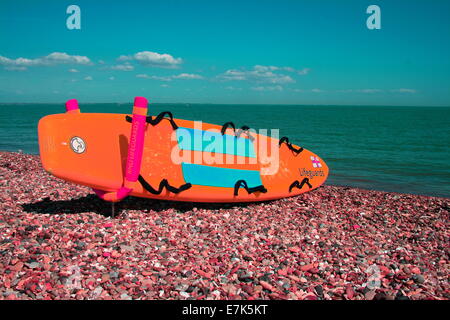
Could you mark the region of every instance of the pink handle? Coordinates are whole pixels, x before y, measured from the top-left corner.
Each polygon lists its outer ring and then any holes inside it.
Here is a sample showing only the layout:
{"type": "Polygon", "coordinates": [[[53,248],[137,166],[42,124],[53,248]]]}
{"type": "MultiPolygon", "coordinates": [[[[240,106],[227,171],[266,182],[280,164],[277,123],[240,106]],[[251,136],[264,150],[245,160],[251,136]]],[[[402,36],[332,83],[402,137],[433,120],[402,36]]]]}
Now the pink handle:
{"type": "Polygon", "coordinates": [[[69,113],[80,113],[80,110],[78,105],[78,101],[75,99],[71,99],[66,102],[66,112],[69,113]]]}
{"type": "Polygon", "coordinates": [[[94,189],[98,196],[104,200],[116,202],[121,200],[130,194],[132,190],[131,185],[137,181],[140,173],[143,151],[145,134],[146,120],[146,116],[148,108],[148,102],[146,98],[142,97],[136,97],[134,102],[132,122],[127,158],[124,183],[122,187],[115,192],[102,192],[104,191],[94,189]]]}
{"type": "Polygon", "coordinates": [[[126,174],[125,179],[129,182],[136,182],[139,176],[142,158],[144,141],[145,134],[146,118],[148,102],[144,97],[136,97],[135,100],[133,111],[132,127],[130,136],[130,140],[128,148],[128,156],[126,166],[126,174]]]}

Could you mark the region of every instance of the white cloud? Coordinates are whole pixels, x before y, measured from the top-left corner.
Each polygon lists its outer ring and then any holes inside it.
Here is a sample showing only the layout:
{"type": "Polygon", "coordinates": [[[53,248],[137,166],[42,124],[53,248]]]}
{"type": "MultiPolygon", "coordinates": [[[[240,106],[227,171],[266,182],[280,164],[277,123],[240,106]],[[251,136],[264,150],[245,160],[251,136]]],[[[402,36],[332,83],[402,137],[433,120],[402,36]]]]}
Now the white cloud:
{"type": "Polygon", "coordinates": [[[135,77],[141,78],[157,80],[162,81],[172,81],[172,78],[169,76],[150,76],[146,74],[139,74],[135,77]]]}
{"type": "Polygon", "coordinates": [[[323,90],[316,88],[312,89],[311,88],[311,92],[318,93],[325,92],[323,90]]]}
{"type": "Polygon", "coordinates": [[[272,71],[279,70],[279,67],[273,66],[268,66],[256,65],[252,68],[257,71],[262,72],[272,71]]]}
{"type": "Polygon", "coordinates": [[[74,68],[67,70],[72,73],[75,73],[80,72],[76,69],[72,69],[74,68]]]}
{"type": "Polygon", "coordinates": [[[283,89],[283,87],[279,85],[275,85],[277,86],[265,86],[252,87],[251,89],[255,91],[282,91],[283,89]]]}
{"type": "Polygon", "coordinates": [[[172,79],[189,80],[203,79],[203,76],[196,74],[192,74],[182,73],[178,75],[164,76],[150,76],[146,74],[137,74],[136,77],[141,78],[150,79],[168,82],[174,80],[172,79]]]}
{"type": "Polygon", "coordinates": [[[165,84],[161,84],[160,86],[164,88],[166,88],[170,86],[166,84],[165,84]]]}
{"type": "Polygon", "coordinates": [[[113,76],[109,77],[109,80],[115,80],[115,78],[116,77],[113,76]]]}
{"type": "Polygon", "coordinates": [[[169,54],[162,54],[155,52],[147,51],[143,51],[137,53],[133,55],[122,55],[117,59],[120,61],[135,61],[144,66],[152,67],[169,68],[175,68],[184,61],[180,58],[175,58],[169,54]]]}
{"type": "Polygon", "coordinates": [[[56,63],[68,63],[79,64],[83,65],[92,64],[92,63],[88,57],[85,56],[71,55],[66,54],[68,53],[54,52],[43,58],[45,62],[46,61],[51,64],[56,63]]]}
{"type": "Polygon", "coordinates": [[[83,79],[89,81],[93,80],[94,79],[90,76],[87,76],[83,79]]]}
{"type": "Polygon", "coordinates": [[[287,67],[269,66],[256,65],[252,68],[255,70],[263,72],[272,71],[282,71],[293,72],[297,71],[293,68],[291,67],[287,67]]]}
{"type": "Polygon", "coordinates": [[[88,65],[92,64],[91,60],[87,56],[70,55],[66,53],[58,52],[54,52],[46,56],[39,58],[31,59],[20,57],[16,59],[11,59],[6,57],[0,56],[0,65],[5,66],[5,69],[12,70],[24,70],[29,67],[36,66],[51,66],[59,64],[69,64],[88,65]]]}
{"type": "Polygon", "coordinates": [[[338,90],[335,92],[344,93],[365,93],[369,94],[386,92],[401,93],[415,93],[418,91],[414,89],[403,88],[397,89],[385,90],[373,88],[367,88],[365,89],[350,89],[338,90]]]}
{"type": "Polygon", "coordinates": [[[288,67],[265,66],[257,65],[250,70],[242,69],[232,69],[228,70],[224,73],[218,76],[219,79],[233,81],[246,81],[258,83],[269,83],[278,84],[293,83],[296,81],[288,75],[280,73],[273,71],[278,71],[282,70],[291,72],[295,69],[288,67]]]}
{"type": "Polygon", "coordinates": [[[6,66],[5,69],[11,71],[23,71],[27,69],[26,67],[20,66],[6,66]]]}
{"type": "Polygon", "coordinates": [[[357,92],[366,93],[375,93],[382,92],[382,90],[378,89],[373,89],[369,88],[371,89],[362,89],[356,90],[357,92]]]}
{"type": "Polygon", "coordinates": [[[307,75],[310,71],[312,69],[308,68],[303,68],[305,69],[295,71],[298,73],[296,74],[303,75],[307,75]]]}
{"type": "Polygon", "coordinates": [[[120,55],[118,59],[117,57],[117,61],[124,61],[133,60],[132,55],[120,55]]]}
{"type": "Polygon", "coordinates": [[[395,89],[391,90],[391,92],[406,93],[415,93],[418,91],[414,89],[405,88],[401,88],[399,89],[395,89]]]}
{"type": "Polygon", "coordinates": [[[367,93],[369,94],[383,92],[383,90],[379,89],[370,88],[366,89],[352,89],[336,90],[336,92],[343,93],[367,93]]]}
{"type": "Polygon", "coordinates": [[[128,63],[123,63],[125,64],[114,65],[116,66],[112,66],[109,68],[113,70],[126,71],[130,71],[134,70],[134,66],[128,63]]]}
{"type": "Polygon", "coordinates": [[[196,74],[180,73],[182,74],[172,76],[173,79],[189,79],[187,80],[194,79],[202,79],[204,78],[200,75],[196,74]]]}
{"type": "Polygon", "coordinates": [[[165,81],[172,81],[172,78],[169,76],[151,76],[150,78],[154,80],[165,81]]]}
{"type": "Polygon", "coordinates": [[[228,86],[224,88],[227,90],[240,91],[243,89],[239,87],[228,86]]]}

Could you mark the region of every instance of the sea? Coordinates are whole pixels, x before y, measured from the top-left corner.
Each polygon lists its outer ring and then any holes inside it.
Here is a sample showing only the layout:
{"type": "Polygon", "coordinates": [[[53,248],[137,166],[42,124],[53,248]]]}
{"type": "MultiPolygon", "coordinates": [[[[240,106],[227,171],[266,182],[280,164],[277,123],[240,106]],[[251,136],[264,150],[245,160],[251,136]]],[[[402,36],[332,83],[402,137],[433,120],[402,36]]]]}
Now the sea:
{"type": "MultiPolygon", "coordinates": [[[[320,156],[329,166],[330,174],[326,184],[394,192],[445,197],[450,198],[450,107],[365,106],[301,105],[259,105],[189,104],[185,103],[159,104],[150,104],[149,114],[155,115],[163,111],[171,111],[175,118],[180,118],[220,124],[231,121],[238,127],[245,125],[257,129],[278,129],[280,136],[287,136],[291,142],[310,150],[320,156]]],[[[0,151],[19,151],[31,154],[39,154],[37,132],[38,120],[45,115],[65,112],[64,104],[28,104],[0,104],[0,151]]],[[[122,113],[130,113],[132,108],[130,103],[81,104],[81,112],[122,113]]]]}

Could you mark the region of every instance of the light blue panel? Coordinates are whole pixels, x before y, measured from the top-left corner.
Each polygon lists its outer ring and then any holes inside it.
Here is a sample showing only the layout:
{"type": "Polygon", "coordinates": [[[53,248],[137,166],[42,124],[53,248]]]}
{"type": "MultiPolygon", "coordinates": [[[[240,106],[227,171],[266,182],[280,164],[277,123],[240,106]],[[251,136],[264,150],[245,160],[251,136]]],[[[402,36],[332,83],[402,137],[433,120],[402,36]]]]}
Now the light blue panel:
{"type": "Polygon", "coordinates": [[[262,185],[259,171],[251,170],[245,170],[225,168],[215,167],[195,164],[185,163],[183,161],[182,166],[183,175],[185,181],[194,185],[199,185],[215,187],[223,187],[234,188],[235,184],[238,180],[245,180],[249,188],[262,185]]]}
{"type": "Polygon", "coordinates": [[[210,152],[214,151],[218,153],[228,154],[247,157],[255,158],[256,156],[253,143],[250,139],[228,135],[222,135],[221,133],[181,127],[176,130],[178,145],[181,151],[182,150],[201,151],[210,152]]]}

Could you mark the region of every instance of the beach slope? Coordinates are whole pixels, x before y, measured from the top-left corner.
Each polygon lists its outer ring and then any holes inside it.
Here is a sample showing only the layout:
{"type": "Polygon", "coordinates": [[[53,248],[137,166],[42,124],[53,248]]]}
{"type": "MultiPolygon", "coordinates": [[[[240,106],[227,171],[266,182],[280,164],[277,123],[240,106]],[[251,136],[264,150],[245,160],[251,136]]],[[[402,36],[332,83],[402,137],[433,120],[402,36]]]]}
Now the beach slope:
{"type": "Polygon", "coordinates": [[[116,218],[111,218],[111,205],[97,198],[89,188],[68,183],[53,177],[42,169],[38,156],[0,151],[0,299],[297,299],[449,299],[449,221],[450,199],[364,190],[347,187],[325,186],[296,197],[263,203],[239,204],[201,204],[166,202],[131,197],[116,205],[116,218]]]}

